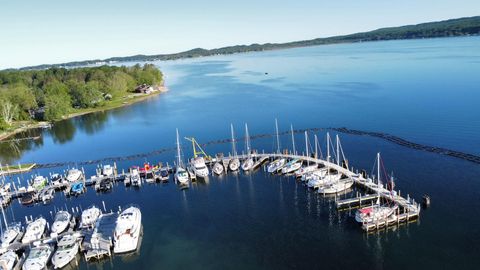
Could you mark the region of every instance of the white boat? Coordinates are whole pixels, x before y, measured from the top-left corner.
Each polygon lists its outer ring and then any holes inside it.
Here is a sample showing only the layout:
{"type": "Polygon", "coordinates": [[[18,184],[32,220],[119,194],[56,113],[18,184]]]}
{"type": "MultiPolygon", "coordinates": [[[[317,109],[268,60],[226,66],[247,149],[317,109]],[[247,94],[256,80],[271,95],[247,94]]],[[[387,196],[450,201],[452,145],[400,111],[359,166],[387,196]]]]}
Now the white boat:
{"type": "Polygon", "coordinates": [[[242,164],[241,166],[243,171],[248,171],[252,169],[254,165],[254,161],[252,157],[248,157],[242,164]]]}
{"type": "Polygon", "coordinates": [[[25,233],[22,239],[22,243],[27,243],[41,239],[45,231],[47,221],[42,217],[38,217],[35,221],[29,223],[26,228],[25,233]]]}
{"type": "Polygon", "coordinates": [[[320,188],[320,187],[334,182],[339,181],[342,175],[340,174],[328,174],[330,175],[325,175],[322,177],[314,176],[308,181],[307,186],[310,188],[316,189],[320,188]]]}
{"type": "Polygon", "coordinates": [[[83,172],[77,169],[73,168],[68,171],[66,179],[67,179],[67,181],[72,183],[75,182],[82,180],[83,176],[83,172]]]}
{"type": "Polygon", "coordinates": [[[53,200],[55,191],[53,187],[47,187],[40,191],[40,192],[39,196],[43,203],[45,204],[53,200]]]}
{"type": "Polygon", "coordinates": [[[48,245],[44,245],[42,246],[38,246],[31,249],[24,263],[23,262],[22,270],[36,270],[45,269],[47,268],[47,264],[53,251],[52,247],[48,245]]]}
{"type": "Polygon", "coordinates": [[[84,210],[83,211],[81,216],[81,220],[80,227],[83,228],[90,228],[94,227],[95,223],[100,215],[101,215],[101,210],[95,206],[91,206],[91,207],[84,210]]]}
{"type": "Polygon", "coordinates": [[[209,171],[205,163],[205,161],[203,157],[201,156],[197,156],[191,160],[191,165],[196,177],[204,178],[208,177],[209,173],[209,171]]]}
{"type": "Polygon", "coordinates": [[[295,170],[295,175],[298,179],[299,178],[306,174],[314,171],[318,169],[318,165],[316,164],[312,165],[310,165],[308,166],[302,167],[296,171],[295,170]]]}
{"type": "Polygon", "coordinates": [[[231,124],[231,131],[232,149],[232,157],[229,162],[228,166],[229,170],[234,171],[238,171],[238,170],[240,167],[240,162],[237,156],[236,146],[236,142],[234,134],[233,124],[231,124]]]}
{"type": "Polygon", "coordinates": [[[249,125],[245,124],[245,145],[246,149],[247,157],[241,165],[242,170],[244,171],[248,171],[252,169],[254,165],[254,161],[252,155],[252,151],[250,143],[250,138],[248,130],[248,126],[249,125]]]}
{"type": "Polygon", "coordinates": [[[174,176],[176,181],[177,182],[183,185],[187,184],[189,180],[189,175],[185,168],[181,152],[180,142],[178,129],[176,129],[176,135],[177,159],[177,165],[174,176]]]}
{"type": "Polygon", "coordinates": [[[282,169],[282,174],[286,174],[295,172],[296,171],[301,168],[302,164],[302,161],[298,159],[293,159],[285,165],[282,169]]]}
{"type": "Polygon", "coordinates": [[[11,183],[7,182],[9,183],[1,184],[0,187],[0,194],[1,196],[5,196],[9,195],[9,194],[11,190],[11,183]]]}
{"type": "Polygon", "coordinates": [[[50,181],[51,185],[55,187],[60,186],[63,182],[63,178],[60,174],[56,173],[55,173],[50,176],[50,181]]]}
{"type": "Polygon", "coordinates": [[[7,247],[12,243],[14,242],[21,232],[21,223],[12,223],[14,224],[9,224],[7,228],[3,233],[1,236],[1,246],[5,248],[6,247],[7,247]]]}
{"type": "Polygon", "coordinates": [[[301,180],[305,182],[311,180],[311,179],[320,178],[324,178],[327,174],[327,169],[325,168],[318,169],[318,168],[311,172],[308,172],[304,174],[301,176],[301,180]]]}
{"type": "Polygon", "coordinates": [[[79,249],[79,245],[76,237],[72,234],[67,234],[60,239],[57,244],[57,249],[53,255],[51,261],[54,267],[54,269],[58,269],[62,268],[71,262],[75,258],[78,253],[79,249]]]}
{"type": "Polygon", "coordinates": [[[114,253],[124,253],[136,250],[139,242],[141,227],[141,212],[139,208],[131,206],[124,210],[118,217],[114,235],[114,253]]]}
{"type": "Polygon", "coordinates": [[[113,178],[114,176],[114,170],[113,166],[112,166],[108,164],[102,167],[102,175],[108,178],[113,178]]]}
{"type": "Polygon", "coordinates": [[[189,180],[189,176],[187,172],[184,168],[180,167],[179,166],[176,170],[175,174],[175,178],[178,183],[183,184],[187,184],[189,180]]]}
{"type": "Polygon", "coordinates": [[[330,194],[339,193],[344,191],[347,190],[353,186],[353,180],[349,179],[346,179],[342,180],[332,181],[318,188],[318,193],[323,194],[330,194]]]}
{"type": "Polygon", "coordinates": [[[216,175],[220,175],[224,172],[224,168],[222,164],[221,163],[217,161],[214,165],[212,169],[212,170],[216,175]]]}
{"type": "Polygon", "coordinates": [[[138,167],[133,167],[132,169],[131,167],[130,177],[130,181],[132,186],[136,186],[140,187],[142,184],[142,183],[138,167]]]}
{"type": "Polygon", "coordinates": [[[33,189],[38,191],[43,189],[48,183],[48,179],[40,175],[38,175],[32,180],[32,184],[30,185],[34,188],[33,189]]]}
{"type": "Polygon", "coordinates": [[[231,159],[228,166],[229,168],[229,170],[234,171],[238,171],[238,170],[240,166],[240,162],[238,158],[235,157],[231,159]]]}
{"type": "Polygon", "coordinates": [[[11,250],[8,250],[8,251],[0,256],[0,269],[5,270],[9,270],[14,269],[17,263],[19,258],[16,252],[11,250]]]}
{"type": "Polygon", "coordinates": [[[270,163],[267,167],[267,171],[270,173],[274,173],[276,172],[285,166],[286,162],[286,159],[284,158],[280,158],[270,163]]]}
{"type": "Polygon", "coordinates": [[[71,218],[71,214],[67,211],[58,211],[55,216],[54,221],[51,227],[51,237],[55,237],[62,233],[67,229],[70,224],[71,218]]]}
{"type": "Polygon", "coordinates": [[[380,205],[378,202],[377,204],[359,209],[356,212],[355,216],[355,220],[360,223],[367,223],[381,221],[386,219],[395,214],[395,212],[398,208],[397,205],[390,206],[384,205],[380,205]]]}
{"type": "Polygon", "coordinates": [[[382,186],[381,177],[381,171],[380,167],[381,167],[380,153],[377,153],[377,161],[376,159],[377,167],[377,183],[378,187],[377,190],[378,198],[375,204],[370,206],[365,207],[357,210],[355,214],[355,220],[360,223],[368,223],[386,220],[391,216],[394,215],[398,207],[395,203],[392,207],[388,204],[382,205],[380,203],[380,195],[381,197],[380,191],[382,186]]]}

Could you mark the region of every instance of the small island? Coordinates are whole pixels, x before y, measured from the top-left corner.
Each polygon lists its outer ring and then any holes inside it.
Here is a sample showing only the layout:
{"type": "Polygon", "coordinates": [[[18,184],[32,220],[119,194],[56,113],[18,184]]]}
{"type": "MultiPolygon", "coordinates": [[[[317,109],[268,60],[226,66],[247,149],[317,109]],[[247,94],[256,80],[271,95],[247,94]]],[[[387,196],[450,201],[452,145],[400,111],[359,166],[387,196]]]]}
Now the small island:
{"type": "Polygon", "coordinates": [[[92,112],[106,110],[128,105],[165,91],[162,72],[152,64],[140,65],[138,64],[130,67],[122,66],[108,66],[72,68],[58,68],[54,67],[42,70],[10,70],[0,71],[0,141],[26,129],[47,126],[52,122],[92,112]]]}

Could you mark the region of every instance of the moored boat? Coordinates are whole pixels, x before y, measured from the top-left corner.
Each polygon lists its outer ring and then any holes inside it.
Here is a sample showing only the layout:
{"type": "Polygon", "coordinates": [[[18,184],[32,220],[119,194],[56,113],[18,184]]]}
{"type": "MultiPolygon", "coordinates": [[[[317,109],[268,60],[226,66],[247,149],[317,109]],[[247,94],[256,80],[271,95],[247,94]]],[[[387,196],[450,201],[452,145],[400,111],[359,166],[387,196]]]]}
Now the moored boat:
{"type": "Polygon", "coordinates": [[[52,247],[48,245],[41,245],[43,246],[38,246],[33,248],[30,250],[28,255],[22,266],[22,270],[35,270],[46,269],[48,262],[53,251],[52,247]]]}
{"type": "Polygon", "coordinates": [[[132,167],[130,171],[130,181],[132,186],[140,187],[142,185],[142,181],[141,179],[139,170],[137,166],[133,167],[132,167]]]}
{"type": "Polygon", "coordinates": [[[7,247],[16,240],[19,236],[22,230],[21,223],[11,223],[13,224],[9,224],[6,230],[4,230],[1,236],[1,246],[3,247],[7,247]]]}
{"type": "Polygon", "coordinates": [[[69,182],[74,182],[81,181],[83,178],[83,172],[75,168],[73,168],[69,170],[67,174],[66,179],[69,182]]]}
{"type": "Polygon", "coordinates": [[[284,158],[279,158],[269,164],[268,164],[267,168],[267,172],[271,173],[275,173],[279,170],[284,167],[286,163],[286,159],[284,158]]]}
{"type": "Polygon", "coordinates": [[[285,165],[281,170],[282,174],[287,174],[292,173],[296,171],[301,168],[302,164],[302,161],[298,159],[293,159],[285,165]]]}
{"type": "Polygon", "coordinates": [[[217,161],[217,163],[216,161],[212,169],[212,170],[216,175],[220,175],[224,172],[224,168],[222,164],[221,163],[217,161]]]}
{"type": "Polygon", "coordinates": [[[5,270],[10,270],[16,268],[16,264],[17,264],[19,259],[18,255],[15,251],[11,250],[9,250],[0,256],[0,269],[5,270]]]}
{"type": "Polygon", "coordinates": [[[67,234],[60,239],[57,244],[57,249],[53,255],[51,261],[55,269],[62,268],[71,262],[76,256],[78,254],[79,248],[78,240],[76,236],[72,234],[67,234]]]}
{"type": "Polygon", "coordinates": [[[95,206],[92,206],[82,211],[81,219],[80,228],[92,228],[97,220],[101,213],[101,210],[95,206]]]}
{"type": "Polygon", "coordinates": [[[40,217],[35,220],[29,223],[26,228],[25,233],[22,239],[22,243],[28,243],[41,239],[45,231],[46,227],[46,220],[42,217],[40,217]]]}
{"type": "Polygon", "coordinates": [[[52,223],[51,230],[51,237],[55,237],[67,230],[70,224],[71,218],[71,214],[67,211],[58,211],[55,215],[54,222],[52,223]]]}
{"type": "Polygon", "coordinates": [[[141,212],[139,208],[132,206],[125,209],[118,217],[114,235],[114,253],[124,253],[133,251],[137,249],[138,244],[140,236],[141,226],[141,212]]]}

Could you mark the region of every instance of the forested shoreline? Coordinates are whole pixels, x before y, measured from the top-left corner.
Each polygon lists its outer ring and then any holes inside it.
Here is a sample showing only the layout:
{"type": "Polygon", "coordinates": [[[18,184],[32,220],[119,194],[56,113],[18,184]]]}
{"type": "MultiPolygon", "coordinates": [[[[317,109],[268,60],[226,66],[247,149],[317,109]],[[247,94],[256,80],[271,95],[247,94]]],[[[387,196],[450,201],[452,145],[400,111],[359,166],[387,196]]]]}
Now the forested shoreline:
{"type": "Polygon", "coordinates": [[[72,113],[80,113],[84,110],[107,107],[112,103],[121,101],[133,93],[138,85],[144,85],[159,86],[163,84],[163,75],[160,70],[150,63],[142,66],[138,64],[130,67],[122,66],[108,66],[73,68],[68,69],[55,67],[43,70],[10,70],[0,71],[0,130],[4,131],[14,128],[16,122],[41,120],[52,121],[59,120],[72,113]]]}

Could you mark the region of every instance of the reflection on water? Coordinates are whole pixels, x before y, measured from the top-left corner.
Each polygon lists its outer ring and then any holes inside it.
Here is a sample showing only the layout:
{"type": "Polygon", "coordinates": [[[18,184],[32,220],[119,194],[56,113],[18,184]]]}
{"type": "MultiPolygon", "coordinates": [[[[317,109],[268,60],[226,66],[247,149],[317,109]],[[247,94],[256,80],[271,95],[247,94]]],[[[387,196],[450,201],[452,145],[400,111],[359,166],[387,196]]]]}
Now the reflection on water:
{"type": "Polygon", "coordinates": [[[12,164],[22,157],[23,153],[27,151],[39,148],[44,144],[43,138],[41,137],[42,129],[32,129],[13,136],[4,141],[0,141],[0,159],[2,164],[12,164]]]}
{"type": "Polygon", "coordinates": [[[91,135],[92,134],[102,131],[105,127],[105,125],[108,119],[109,112],[103,111],[85,115],[81,117],[74,118],[75,124],[76,125],[87,134],[91,135]]]}
{"type": "Polygon", "coordinates": [[[54,142],[58,144],[64,144],[74,139],[76,130],[76,127],[72,119],[68,119],[62,121],[56,122],[53,126],[49,131],[49,132],[52,137],[54,142]]]}

